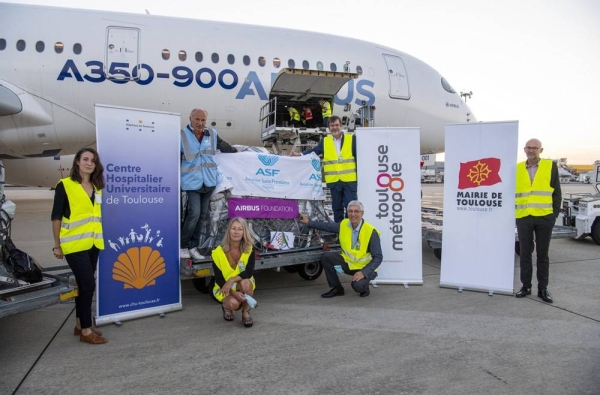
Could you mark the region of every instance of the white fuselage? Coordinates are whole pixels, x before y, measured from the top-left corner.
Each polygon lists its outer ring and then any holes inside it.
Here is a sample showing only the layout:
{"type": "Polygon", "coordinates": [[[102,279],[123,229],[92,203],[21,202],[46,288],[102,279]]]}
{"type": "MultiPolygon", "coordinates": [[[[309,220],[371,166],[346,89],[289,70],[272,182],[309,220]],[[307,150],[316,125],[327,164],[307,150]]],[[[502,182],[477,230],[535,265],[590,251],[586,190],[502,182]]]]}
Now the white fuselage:
{"type": "MultiPolygon", "coordinates": [[[[375,126],[420,127],[422,153],[442,152],[444,147],[444,125],[476,120],[457,93],[443,87],[441,75],[422,61],[399,51],[363,41],[318,33],[248,25],[156,16],[19,5],[0,3],[0,159],[4,159],[8,171],[16,167],[7,158],[51,157],[72,154],[82,147],[95,144],[94,107],[96,103],[180,113],[182,126],[187,125],[189,112],[195,108],[205,108],[209,115],[208,126],[218,129],[221,137],[232,144],[261,145],[259,115],[260,108],[267,101],[274,76],[284,67],[301,68],[330,70],[333,63],[338,71],[362,72],[358,79],[349,81],[335,97],[334,114],[344,116],[344,105],[351,104],[351,112],[364,105],[374,106],[376,114],[375,126]],[[132,73],[138,80],[118,80],[132,73]],[[111,74],[117,79],[106,78],[111,74]]],[[[7,171],[7,182],[18,182],[22,177],[7,171]]],[[[25,183],[39,185],[30,173],[25,183]]],[[[49,176],[52,186],[58,177],[49,176]]]]}

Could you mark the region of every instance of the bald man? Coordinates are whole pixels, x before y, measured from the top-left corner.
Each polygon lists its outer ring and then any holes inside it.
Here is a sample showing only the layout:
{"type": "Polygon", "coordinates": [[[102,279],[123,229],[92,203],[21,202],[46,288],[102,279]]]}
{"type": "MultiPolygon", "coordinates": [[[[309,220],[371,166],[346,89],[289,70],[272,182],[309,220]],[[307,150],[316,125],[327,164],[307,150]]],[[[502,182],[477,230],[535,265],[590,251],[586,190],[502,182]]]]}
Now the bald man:
{"type": "Polygon", "coordinates": [[[548,303],[554,302],[547,288],[549,280],[549,258],[548,253],[553,228],[560,211],[562,196],[558,171],[556,164],[549,159],[540,159],[540,155],[543,151],[542,142],[537,139],[529,139],[524,148],[527,160],[517,164],[516,185],[516,216],[518,236],[520,244],[520,277],[523,285],[520,291],[514,296],[521,298],[531,294],[532,282],[532,248],[535,234],[535,243],[537,258],[538,297],[548,303]]]}

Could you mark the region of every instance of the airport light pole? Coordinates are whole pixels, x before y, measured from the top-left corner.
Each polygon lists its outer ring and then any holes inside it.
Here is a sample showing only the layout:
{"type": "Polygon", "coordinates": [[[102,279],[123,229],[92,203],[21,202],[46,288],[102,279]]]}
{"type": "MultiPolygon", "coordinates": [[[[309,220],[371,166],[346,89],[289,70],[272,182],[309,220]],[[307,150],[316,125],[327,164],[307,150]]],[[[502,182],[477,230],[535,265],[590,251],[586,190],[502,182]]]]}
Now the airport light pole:
{"type": "Polygon", "coordinates": [[[461,90],[460,95],[464,99],[465,103],[467,102],[467,98],[469,98],[470,99],[473,94],[472,91],[466,92],[462,92],[461,90]]]}

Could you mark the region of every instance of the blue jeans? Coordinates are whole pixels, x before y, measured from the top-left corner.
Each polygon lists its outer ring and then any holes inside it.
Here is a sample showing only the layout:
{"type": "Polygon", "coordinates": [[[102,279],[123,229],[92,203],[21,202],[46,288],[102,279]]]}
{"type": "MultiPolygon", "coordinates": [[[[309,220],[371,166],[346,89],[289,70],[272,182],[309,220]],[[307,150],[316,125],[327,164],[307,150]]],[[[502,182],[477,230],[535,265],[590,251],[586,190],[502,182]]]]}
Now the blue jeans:
{"type": "Polygon", "coordinates": [[[214,187],[204,187],[197,191],[185,191],[187,194],[187,215],[183,224],[181,232],[181,248],[193,248],[199,245],[199,242],[204,226],[208,227],[209,217],[209,208],[210,198],[214,187]]]}
{"type": "Polygon", "coordinates": [[[330,189],[332,204],[332,208],[334,216],[334,222],[339,223],[346,217],[345,212],[349,203],[353,200],[357,200],[357,182],[346,182],[338,181],[338,182],[327,184],[328,188],[330,189]]]}

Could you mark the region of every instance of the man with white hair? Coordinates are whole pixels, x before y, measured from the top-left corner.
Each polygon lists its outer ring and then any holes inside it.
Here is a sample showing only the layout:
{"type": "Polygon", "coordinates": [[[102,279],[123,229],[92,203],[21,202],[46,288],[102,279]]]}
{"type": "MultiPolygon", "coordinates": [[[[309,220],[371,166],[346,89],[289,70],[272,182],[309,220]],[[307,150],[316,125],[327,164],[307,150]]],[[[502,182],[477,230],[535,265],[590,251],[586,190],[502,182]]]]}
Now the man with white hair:
{"type": "Polygon", "coordinates": [[[199,259],[203,258],[197,249],[202,231],[209,219],[208,211],[211,194],[217,183],[217,164],[214,159],[217,149],[227,154],[238,151],[219,137],[217,131],[206,127],[208,114],[206,110],[198,108],[191,111],[189,118],[190,122],[181,132],[181,189],[187,193],[187,214],[181,232],[181,243],[180,258],[190,258],[199,259]]]}
{"type": "Polygon", "coordinates": [[[362,203],[357,200],[352,200],[347,207],[348,218],[338,223],[316,221],[312,221],[304,214],[300,214],[300,221],[310,227],[333,233],[338,233],[342,252],[326,252],[320,257],[330,289],[327,293],[321,294],[322,298],[330,298],[344,295],[345,291],[336,272],[342,272],[352,276],[351,286],[355,292],[359,293],[360,298],[370,295],[369,282],[377,277],[377,268],[381,264],[383,257],[380,240],[380,232],[372,225],[363,220],[364,208],[362,203]]]}

